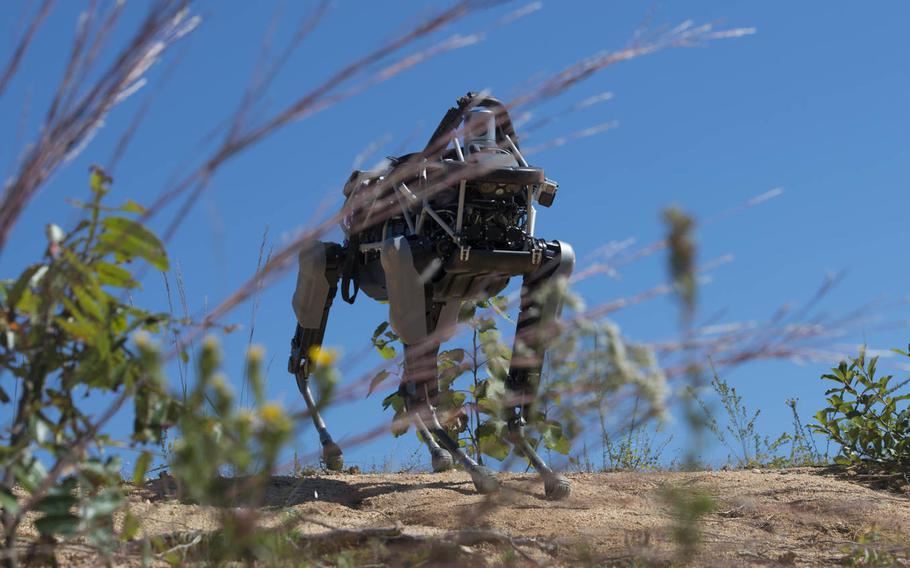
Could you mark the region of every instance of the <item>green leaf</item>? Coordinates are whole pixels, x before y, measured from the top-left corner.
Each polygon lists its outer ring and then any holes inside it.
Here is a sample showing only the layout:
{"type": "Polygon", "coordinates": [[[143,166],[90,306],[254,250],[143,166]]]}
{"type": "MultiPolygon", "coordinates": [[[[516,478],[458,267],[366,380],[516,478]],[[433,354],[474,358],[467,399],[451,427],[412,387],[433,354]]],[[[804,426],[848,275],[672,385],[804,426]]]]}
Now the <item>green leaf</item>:
{"type": "Polygon", "coordinates": [[[18,514],[20,507],[18,501],[10,491],[4,488],[0,488],[0,507],[12,515],[18,514]]]}
{"type": "Polygon", "coordinates": [[[103,322],[105,319],[105,310],[102,303],[86,288],[78,285],[73,285],[73,292],[80,308],[81,313],[91,317],[96,322],[103,322]]]}
{"type": "Polygon", "coordinates": [[[484,454],[501,461],[507,458],[512,448],[503,441],[501,434],[504,424],[502,421],[494,420],[490,420],[480,425],[475,433],[478,440],[478,446],[480,451],[484,454]]]}
{"type": "Polygon", "coordinates": [[[389,321],[384,321],[378,325],[374,332],[372,337],[374,344],[376,341],[389,326],[389,321]]]}
{"type": "Polygon", "coordinates": [[[78,532],[80,521],[78,517],[69,513],[64,514],[44,516],[35,521],[35,527],[41,535],[49,536],[58,535],[70,536],[78,532]]]}
{"type": "Polygon", "coordinates": [[[120,211],[132,213],[143,214],[146,212],[146,208],[132,200],[133,199],[128,199],[119,209],[120,211]]]}
{"type": "Polygon", "coordinates": [[[113,252],[119,257],[126,259],[137,257],[144,259],[161,271],[167,271],[169,266],[167,256],[162,243],[154,234],[138,222],[122,217],[107,217],[101,223],[105,231],[99,236],[99,242],[95,249],[103,254],[113,252]]]}
{"type": "Polygon", "coordinates": [[[94,264],[101,284],[122,288],[135,288],[139,286],[138,282],[134,280],[130,271],[120,266],[110,263],[101,261],[94,264]]]}
{"type": "Polygon", "coordinates": [[[382,370],[376,374],[371,381],[368,390],[367,397],[369,397],[372,393],[376,387],[377,387],[391,374],[386,370],[382,370]]]}
{"type": "Polygon", "coordinates": [[[139,485],[143,483],[145,479],[145,476],[151,461],[151,453],[147,451],[143,451],[137,460],[133,474],[133,481],[134,485],[139,485]]]}
{"type": "Polygon", "coordinates": [[[121,540],[126,541],[134,539],[138,533],[140,528],[140,523],[138,519],[131,511],[127,511],[124,517],[120,536],[121,540]]]}
{"type": "Polygon", "coordinates": [[[455,362],[459,363],[463,361],[465,356],[465,350],[460,348],[448,350],[440,353],[439,357],[455,362]]]}
{"type": "Polygon", "coordinates": [[[34,491],[44,480],[47,475],[47,471],[44,465],[38,460],[32,456],[26,456],[21,459],[14,469],[16,479],[24,489],[30,492],[34,491]]]}
{"type": "Polygon", "coordinates": [[[556,421],[547,423],[542,432],[542,441],[547,448],[562,454],[567,455],[571,449],[571,442],[564,432],[562,425],[556,421]]]}
{"type": "Polygon", "coordinates": [[[36,280],[40,280],[41,276],[46,272],[47,268],[45,265],[39,263],[28,267],[20,276],[7,294],[6,300],[8,308],[16,308],[28,286],[37,284],[36,280]]]}
{"type": "Polygon", "coordinates": [[[82,514],[84,518],[89,519],[103,518],[108,517],[119,509],[123,503],[123,497],[119,490],[115,489],[108,489],[102,491],[93,499],[83,507],[82,514]]]}
{"type": "Polygon", "coordinates": [[[400,437],[408,431],[409,427],[409,421],[405,419],[406,413],[403,408],[395,413],[391,430],[394,437],[400,437]]]}
{"type": "Polygon", "coordinates": [[[113,179],[105,172],[100,167],[94,166],[91,168],[90,183],[90,188],[92,192],[100,196],[102,196],[109,191],[109,185],[113,179]]]}
{"type": "Polygon", "coordinates": [[[461,304],[457,320],[460,323],[466,322],[473,318],[475,314],[477,308],[476,303],[470,302],[465,302],[461,304]]]}
{"type": "Polygon", "coordinates": [[[38,502],[35,507],[37,511],[42,512],[49,516],[60,516],[69,514],[71,508],[77,504],[77,499],[71,494],[65,493],[63,494],[48,495],[38,502]]]}
{"type": "Polygon", "coordinates": [[[505,460],[508,456],[511,450],[510,446],[499,438],[482,438],[479,444],[479,448],[482,453],[500,461],[505,460]]]}
{"type": "Polygon", "coordinates": [[[404,412],[404,400],[397,391],[396,391],[385,398],[382,402],[383,409],[387,409],[390,407],[397,413],[404,412]]]}
{"type": "Polygon", "coordinates": [[[486,317],[478,318],[474,328],[480,333],[486,333],[497,330],[496,329],[495,321],[492,318],[486,317]]]}

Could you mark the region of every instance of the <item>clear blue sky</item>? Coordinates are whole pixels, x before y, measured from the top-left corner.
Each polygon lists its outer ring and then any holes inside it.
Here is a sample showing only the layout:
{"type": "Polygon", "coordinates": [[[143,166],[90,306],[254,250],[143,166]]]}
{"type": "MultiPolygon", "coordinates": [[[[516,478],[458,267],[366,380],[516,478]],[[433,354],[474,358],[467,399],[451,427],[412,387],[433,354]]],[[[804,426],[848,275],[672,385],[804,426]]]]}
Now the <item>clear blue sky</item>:
{"type": "MultiPolygon", "coordinates": [[[[784,187],[784,195],[761,206],[711,224],[698,233],[703,261],[732,252],[736,261],[712,271],[713,282],[703,289],[702,315],[726,310],[721,321],[765,321],[782,303],[806,301],[829,272],[847,270],[847,280],[830,295],[824,309],[843,313],[875,297],[899,300],[908,294],[907,238],[910,74],[906,29],[910,8],[906,2],[847,3],[718,1],[659,3],[548,0],[540,10],[496,31],[478,44],[438,57],[335,107],[284,129],[222,169],[169,246],[173,266],[182,269],[192,313],[200,315],[252,275],[264,229],[276,246],[307,223],[327,197],[339,206],[340,188],[359,152],[381,141],[380,156],[419,148],[454,99],[469,90],[489,89],[503,100],[517,95],[536,78],[604,50],[622,48],[643,23],[675,25],[690,18],[699,23],[720,20],[723,27],[757,27],[756,35],[712,43],[705,48],[668,50],[607,69],[539,109],[539,117],[608,90],[615,98],[558,120],[527,139],[529,146],[600,123],[617,120],[618,128],[539,153],[532,159],[561,184],[555,207],[538,214],[539,234],[572,242],[581,259],[608,241],[633,237],[643,244],[662,238],[659,210],[674,202],[704,220],[773,188],[784,187]]],[[[128,152],[114,173],[114,196],[150,203],[177,171],[203,157],[204,137],[235,109],[256,64],[267,28],[276,20],[279,46],[314,2],[203,2],[196,7],[203,24],[149,73],[150,85],[115,110],[89,148],[57,174],[25,211],[0,259],[0,275],[11,277],[42,253],[45,223],[71,224],[76,215],[64,200],[85,197],[88,164],[106,164],[121,131],[148,95],[157,97],[128,152]],[[166,70],[177,55],[181,60],[164,85],[166,70]]],[[[429,14],[431,3],[337,1],[322,24],[295,54],[268,94],[270,110],[291,101],[337,68],[429,14]]],[[[60,4],[39,33],[18,77],[0,101],[0,166],[10,172],[23,137],[33,139],[64,65],[80,2],[60,4]]],[[[762,408],[761,431],[776,434],[790,426],[784,399],[798,396],[805,419],[821,406],[823,387],[818,378],[829,362],[761,363],[739,368],[727,376],[752,407],[762,408]]],[[[295,409],[303,406],[285,364],[294,321],[289,302],[294,280],[289,276],[263,291],[253,340],[267,349],[269,394],[295,409]]],[[[385,318],[385,307],[363,298],[353,307],[337,301],[325,342],[350,354],[362,354],[374,326],[385,318]]],[[[620,280],[592,279],[577,288],[590,306],[634,293],[665,281],[661,256],[626,267],[620,280]]],[[[615,320],[632,340],[670,340],[677,322],[672,301],[660,299],[616,313],[615,320]]],[[[327,419],[340,441],[388,418],[380,409],[381,393],[370,399],[330,411],[327,419]]],[[[396,441],[389,436],[348,452],[348,462],[369,466],[396,451],[403,460],[417,445],[412,435],[396,441]]],[[[860,328],[837,343],[893,347],[910,341],[906,325],[891,329],[860,328]]],[[[227,371],[238,390],[248,329],[226,337],[227,371]]],[[[477,31],[522,3],[514,3],[474,15],[434,38],[477,31]]],[[[3,55],[11,52],[15,28],[26,3],[10,2],[2,7],[3,55]]],[[[166,309],[161,274],[147,274],[142,301],[166,309]]],[[[908,320],[909,309],[902,303],[882,314],[889,320],[908,320]]],[[[225,322],[250,323],[249,303],[230,314],[225,322]]],[[[297,442],[302,452],[316,448],[316,435],[308,429],[297,442]]],[[[128,7],[128,23],[136,23],[144,10],[139,2],[128,7]]],[[[379,360],[372,355],[354,367],[365,369],[379,360]]],[[[127,416],[115,428],[128,428],[127,416]]]]}

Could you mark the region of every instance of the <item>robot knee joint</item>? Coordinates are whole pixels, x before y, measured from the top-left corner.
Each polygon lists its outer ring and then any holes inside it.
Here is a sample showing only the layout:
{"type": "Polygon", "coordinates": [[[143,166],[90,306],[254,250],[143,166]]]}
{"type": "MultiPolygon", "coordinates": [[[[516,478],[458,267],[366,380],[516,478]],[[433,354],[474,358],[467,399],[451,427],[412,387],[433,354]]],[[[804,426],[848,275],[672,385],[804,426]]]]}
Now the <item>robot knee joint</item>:
{"type": "Polygon", "coordinates": [[[576,258],[574,250],[570,244],[562,241],[556,241],[560,249],[557,267],[555,271],[555,275],[560,275],[569,276],[574,269],[576,258]]]}

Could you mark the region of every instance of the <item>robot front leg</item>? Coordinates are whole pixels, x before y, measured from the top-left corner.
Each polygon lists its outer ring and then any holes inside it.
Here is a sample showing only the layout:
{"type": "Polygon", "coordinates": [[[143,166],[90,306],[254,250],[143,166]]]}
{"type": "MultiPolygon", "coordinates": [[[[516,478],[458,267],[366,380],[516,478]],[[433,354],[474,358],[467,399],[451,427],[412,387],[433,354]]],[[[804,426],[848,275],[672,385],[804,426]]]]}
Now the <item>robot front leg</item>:
{"type": "Polygon", "coordinates": [[[298,322],[291,344],[291,353],[288,364],[288,371],[295,376],[298,387],[304,399],[321,442],[323,462],[328,469],[338,471],[343,468],[343,453],[329,433],[309,387],[308,379],[312,368],[311,356],[314,350],[321,347],[331,306],[336,293],[344,254],[343,247],[335,243],[319,243],[304,247],[299,256],[299,268],[295,292],[291,301],[298,322]]]}
{"type": "Polygon", "coordinates": [[[574,267],[575,258],[573,249],[566,243],[554,241],[547,243],[540,268],[524,277],[521,295],[521,305],[508,377],[506,383],[506,397],[512,402],[507,405],[504,418],[507,422],[510,440],[518,453],[526,457],[544,480],[546,497],[557,500],[567,498],[571,490],[568,480],[551,469],[529,443],[525,434],[526,423],[533,415],[533,406],[540,380],[546,348],[547,338],[553,334],[552,326],[562,310],[562,302],[557,290],[551,288],[558,278],[568,278],[574,267]]]}

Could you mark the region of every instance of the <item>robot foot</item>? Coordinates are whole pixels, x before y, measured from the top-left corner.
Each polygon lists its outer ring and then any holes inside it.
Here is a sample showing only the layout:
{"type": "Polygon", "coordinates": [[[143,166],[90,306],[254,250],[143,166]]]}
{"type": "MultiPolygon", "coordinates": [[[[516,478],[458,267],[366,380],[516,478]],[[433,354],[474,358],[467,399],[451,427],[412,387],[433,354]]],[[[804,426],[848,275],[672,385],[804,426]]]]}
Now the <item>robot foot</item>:
{"type": "Polygon", "coordinates": [[[546,498],[550,500],[558,501],[568,498],[571,492],[571,485],[567,478],[558,474],[551,474],[544,477],[544,485],[546,498]]]}
{"type": "Polygon", "coordinates": [[[341,449],[334,441],[323,445],[322,459],[325,465],[326,469],[333,471],[341,471],[344,466],[343,454],[341,449]]]}
{"type": "Polygon", "coordinates": [[[431,461],[433,472],[443,472],[452,469],[454,466],[454,460],[450,452],[441,448],[433,448],[431,451],[431,461]]]}
{"type": "Polygon", "coordinates": [[[500,483],[493,471],[486,467],[478,465],[468,470],[472,478],[476,490],[481,494],[488,494],[497,492],[500,488],[500,483]]]}
{"type": "Polygon", "coordinates": [[[545,495],[547,499],[556,501],[568,498],[571,492],[571,485],[567,478],[554,472],[544,461],[530,444],[524,434],[524,429],[520,426],[512,430],[511,441],[517,454],[526,458],[543,479],[544,483],[545,495]]]}

